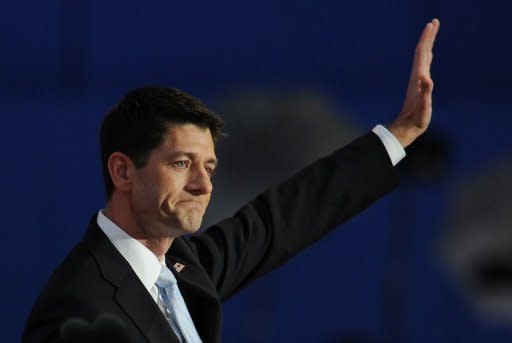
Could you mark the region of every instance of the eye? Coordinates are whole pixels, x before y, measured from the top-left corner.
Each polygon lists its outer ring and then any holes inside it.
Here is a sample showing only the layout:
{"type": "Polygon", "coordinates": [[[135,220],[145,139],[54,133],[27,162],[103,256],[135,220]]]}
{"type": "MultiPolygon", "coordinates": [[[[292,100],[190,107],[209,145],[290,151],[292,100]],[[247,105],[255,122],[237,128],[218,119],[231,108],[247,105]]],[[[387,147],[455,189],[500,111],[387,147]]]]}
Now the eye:
{"type": "Polygon", "coordinates": [[[213,177],[213,176],[215,173],[215,168],[209,166],[205,166],[205,169],[209,176],[212,177],[213,177]]]}
{"type": "Polygon", "coordinates": [[[190,165],[190,161],[186,160],[181,160],[173,163],[173,167],[174,166],[178,168],[183,169],[188,168],[190,165]]]}

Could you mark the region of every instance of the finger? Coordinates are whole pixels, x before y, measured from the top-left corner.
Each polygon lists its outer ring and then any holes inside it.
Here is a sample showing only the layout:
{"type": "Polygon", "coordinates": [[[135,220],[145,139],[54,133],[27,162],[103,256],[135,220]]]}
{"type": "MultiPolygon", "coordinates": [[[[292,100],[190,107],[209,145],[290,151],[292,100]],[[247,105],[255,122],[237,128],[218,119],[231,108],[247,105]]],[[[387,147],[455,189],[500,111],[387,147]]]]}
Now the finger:
{"type": "Polygon", "coordinates": [[[419,94],[417,106],[418,114],[417,118],[419,121],[419,127],[425,127],[429,124],[432,111],[432,92],[433,84],[428,85],[422,85],[422,92],[423,93],[419,94]]]}
{"type": "Polygon", "coordinates": [[[430,22],[425,29],[416,47],[413,65],[413,71],[416,71],[418,73],[424,72],[428,67],[429,57],[428,55],[430,50],[425,47],[429,45],[428,39],[432,39],[429,34],[432,30],[430,22]]]}
{"type": "Polygon", "coordinates": [[[411,98],[418,97],[422,97],[432,93],[434,89],[434,82],[430,77],[426,76],[422,76],[422,77],[415,79],[410,80],[407,92],[407,96],[411,98]]]}
{"type": "Polygon", "coordinates": [[[421,109],[420,111],[423,113],[431,113],[432,109],[432,94],[431,92],[427,92],[429,93],[422,94],[420,107],[421,109]]]}
{"type": "Polygon", "coordinates": [[[434,19],[433,19],[431,23],[432,23],[433,27],[433,35],[432,44],[430,47],[430,49],[432,49],[434,45],[436,39],[440,26],[440,21],[436,18],[434,19]]]}
{"type": "Polygon", "coordinates": [[[428,78],[423,78],[425,79],[420,79],[419,84],[419,91],[423,94],[425,94],[432,93],[434,88],[434,83],[432,79],[428,78]]]}
{"type": "Polygon", "coordinates": [[[415,54],[413,62],[412,72],[411,77],[415,77],[419,75],[424,75],[429,76],[430,72],[430,67],[432,60],[432,48],[439,29],[440,24],[439,20],[435,19],[433,21],[428,23],[425,27],[419,40],[415,50],[415,54]]]}
{"type": "Polygon", "coordinates": [[[428,50],[432,50],[438,31],[439,31],[440,23],[438,19],[433,19],[432,21],[427,24],[418,43],[418,47],[420,47],[428,50]]]}

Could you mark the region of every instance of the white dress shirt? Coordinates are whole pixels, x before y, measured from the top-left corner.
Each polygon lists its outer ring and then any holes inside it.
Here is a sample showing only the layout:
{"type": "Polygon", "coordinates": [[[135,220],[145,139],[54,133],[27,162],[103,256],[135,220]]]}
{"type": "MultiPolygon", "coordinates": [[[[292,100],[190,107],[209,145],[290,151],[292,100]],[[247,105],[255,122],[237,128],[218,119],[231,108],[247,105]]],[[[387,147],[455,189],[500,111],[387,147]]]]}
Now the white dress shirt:
{"type": "Polygon", "coordinates": [[[162,264],[165,264],[165,261],[160,262],[156,256],[144,245],[129,235],[103,214],[100,210],[97,217],[97,223],[108,238],[129,264],[144,286],[148,291],[156,303],[160,305],[158,299],[158,290],[155,284],[160,273],[162,264]]]}
{"type": "Polygon", "coordinates": [[[373,128],[372,132],[376,134],[380,139],[384,145],[387,151],[393,166],[395,166],[406,156],[406,152],[400,143],[393,134],[382,125],[378,125],[373,128]]]}

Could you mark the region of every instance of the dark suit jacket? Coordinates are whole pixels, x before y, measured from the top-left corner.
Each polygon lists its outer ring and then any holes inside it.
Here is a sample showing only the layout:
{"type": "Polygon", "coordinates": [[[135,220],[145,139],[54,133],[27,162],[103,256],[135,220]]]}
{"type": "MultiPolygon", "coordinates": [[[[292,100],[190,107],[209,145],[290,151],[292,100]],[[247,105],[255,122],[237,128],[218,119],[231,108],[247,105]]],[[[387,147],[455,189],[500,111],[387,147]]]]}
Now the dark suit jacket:
{"type": "MultiPolygon", "coordinates": [[[[173,266],[177,262],[185,266],[180,272],[174,270],[179,286],[198,331],[204,342],[219,342],[221,338],[222,311],[220,303],[232,296],[256,278],[272,270],[346,220],[364,209],[377,199],[395,187],[398,182],[386,151],[378,138],[370,133],[304,169],[280,185],[271,187],[241,209],[234,215],[196,236],[175,239],[166,257],[169,266],[173,266]]],[[[124,321],[131,337],[137,342],[178,342],[156,304],[129,265],[99,228],[94,215],[86,234],[51,277],[35,304],[24,331],[23,342],[52,342],[58,340],[58,330],[63,321],[71,317],[78,317],[92,321],[100,314],[106,312],[114,314],[124,321]]]]}

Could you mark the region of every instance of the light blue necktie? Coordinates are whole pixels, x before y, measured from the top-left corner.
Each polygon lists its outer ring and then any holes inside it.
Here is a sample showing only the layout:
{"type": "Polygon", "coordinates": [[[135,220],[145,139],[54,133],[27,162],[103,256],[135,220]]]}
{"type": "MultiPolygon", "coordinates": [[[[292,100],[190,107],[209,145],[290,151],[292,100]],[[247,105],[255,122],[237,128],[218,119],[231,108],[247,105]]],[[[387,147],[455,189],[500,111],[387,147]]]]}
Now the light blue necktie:
{"type": "Polygon", "coordinates": [[[164,308],[166,318],[168,321],[171,327],[182,343],[200,343],[202,342],[191,318],[183,298],[178,288],[176,279],[172,272],[167,267],[163,265],[159,276],[156,282],[157,287],[159,292],[159,296],[164,308]]]}

